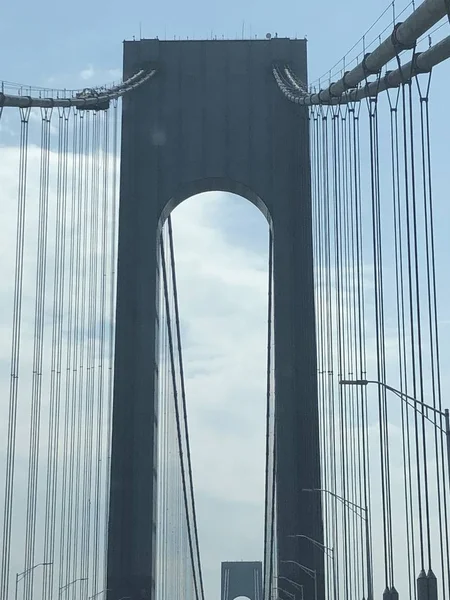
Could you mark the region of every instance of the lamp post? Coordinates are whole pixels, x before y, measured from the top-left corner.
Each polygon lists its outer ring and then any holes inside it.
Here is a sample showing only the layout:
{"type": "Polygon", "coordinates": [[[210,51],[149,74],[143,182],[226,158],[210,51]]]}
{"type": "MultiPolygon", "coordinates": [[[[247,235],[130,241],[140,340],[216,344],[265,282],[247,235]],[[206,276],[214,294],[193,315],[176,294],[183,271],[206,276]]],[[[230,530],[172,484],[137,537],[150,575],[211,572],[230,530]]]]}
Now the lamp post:
{"type": "Polygon", "coordinates": [[[69,587],[77,582],[82,581],[86,581],[89,579],[86,577],[84,578],[78,578],[59,588],[59,597],[62,595],[63,591],[67,589],[69,587]]]}
{"type": "Polygon", "coordinates": [[[372,559],[370,545],[370,529],[368,506],[364,507],[352,502],[341,496],[329,490],[318,488],[312,489],[303,489],[302,492],[319,493],[325,493],[330,495],[340,501],[345,506],[365,522],[366,544],[366,562],[368,594],[368,600],[373,600],[372,564],[372,559]]]}
{"type": "Polygon", "coordinates": [[[15,600],[17,600],[18,592],[18,585],[21,580],[29,573],[33,571],[35,569],[40,566],[46,566],[53,565],[53,562],[41,562],[31,567],[20,573],[16,573],[15,592],[15,600]]]}
{"type": "MultiPolygon", "coordinates": [[[[282,592],[286,594],[293,600],[297,599],[296,598],[294,593],[289,592],[283,588],[277,587],[273,587],[272,590],[277,590],[282,592]]],[[[303,600],[303,596],[302,599],[300,600],[303,600]]]]}
{"type": "Polygon", "coordinates": [[[276,576],[275,579],[281,579],[286,581],[292,585],[296,588],[300,590],[301,590],[303,597],[304,586],[293,580],[285,576],[284,576],[278,575],[280,576],[276,576]]]}
{"type": "Polygon", "coordinates": [[[334,598],[337,599],[337,585],[336,568],[334,551],[334,547],[328,547],[320,542],[306,535],[302,534],[292,534],[287,537],[305,539],[312,543],[316,547],[317,547],[323,551],[325,555],[333,561],[333,588],[334,598]]]}
{"type": "Polygon", "coordinates": [[[441,410],[415,398],[383,382],[372,380],[341,380],[338,384],[343,385],[359,386],[362,387],[370,384],[374,384],[394,393],[409,406],[421,414],[446,436],[447,461],[449,484],[450,486],[450,414],[449,409],[441,410]],[[417,405],[423,408],[441,416],[445,418],[445,429],[443,429],[426,415],[425,411],[421,412],[418,409],[417,405]]]}
{"type": "Polygon", "coordinates": [[[104,589],[89,597],[88,600],[91,600],[95,598],[103,593],[110,591],[112,591],[109,589],[104,589]]]}
{"type": "Polygon", "coordinates": [[[311,493],[320,492],[328,494],[334,497],[338,500],[358,516],[364,520],[368,520],[368,507],[363,507],[357,504],[352,502],[341,496],[329,490],[318,488],[309,489],[305,487],[302,491],[311,493]],[[355,509],[362,511],[366,515],[364,516],[358,513],[355,509]]]}
{"type": "MultiPolygon", "coordinates": [[[[358,386],[362,387],[370,384],[374,384],[395,394],[404,402],[427,420],[437,429],[446,435],[447,463],[449,484],[450,486],[450,417],[449,408],[443,411],[385,383],[380,381],[362,379],[360,380],[343,380],[339,381],[340,385],[358,386]],[[429,418],[427,412],[432,411],[435,415],[439,415],[445,419],[445,429],[429,418]]],[[[435,576],[431,568],[427,574],[422,570],[417,580],[418,599],[429,597],[437,598],[437,585],[435,576]]]]}
{"type": "MultiPolygon", "coordinates": [[[[315,546],[321,549],[327,556],[333,560],[334,558],[334,548],[327,547],[327,546],[316,540],[306,535],[302,534],[292,534],[287,536],[287,537],[294,538],[300,538],[305,539],[309,541],[315,546]]],[[[307,490],[302,490],[305,491],[307,490]]]]}
{"type": "Polygon", "coordinates": [[[283,561],[279,561],[283,564],[294,564],[297,566],[310,577],[314,580],[314,600],[317,600],[317,571],[301,564],[296,561],[292,560],[281,560],[283,561]]]}

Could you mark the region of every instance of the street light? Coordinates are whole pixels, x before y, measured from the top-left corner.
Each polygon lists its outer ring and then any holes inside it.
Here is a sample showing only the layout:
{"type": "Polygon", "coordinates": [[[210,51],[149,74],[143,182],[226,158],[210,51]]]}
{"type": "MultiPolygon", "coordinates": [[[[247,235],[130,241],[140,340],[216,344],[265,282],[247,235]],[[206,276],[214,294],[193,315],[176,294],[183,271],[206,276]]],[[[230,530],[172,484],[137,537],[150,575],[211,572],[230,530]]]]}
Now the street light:
{"type": "MultiPolygon", "coordinates": [[[[334,558],[334,548],[327,547],[327,546],[316,540],[306,535],[302,534],[292,534],[287,536],[287,537],[294,538],[300,538],[305,539],[309,541],[315,546],[321,549],[327,556],[333,560],[334,558]]],[[[305,491],[307,490],[302,490],[305,491]]]]}
{"type": "Polygon", "coordinates": [[[61,596],[62,592],[75,583],[81,581],[86,581],[89,579],[86,577],[84,578],[78,578],[59,588],[59,596],[61,596]]]}
{"type": "Polygon", "coordinates": [[[334,552],[334,547],[328,547],[320,542],[306,535],[302,534],[292,534],[287,537],[296,538],[300,538],[305,539],[309,541],[316,547],[317,547],[323,551],[325,555],[333,561],[333,580],[334,598],[337,599],[337,585],[336,568],[334,552]]]}
{"type": "Polygon", "coordinates": [[[317,571],[303,565],[293,560],[281,560],[283,561],[279,561],[283,564],[294,564],[297,566],[310,577],[314,580],[314,600],[317,600],[317,571]]]}
{"type": "Polygon", "coordinates": [[[369,515],[367,506],[363,507],[350,501],[343,497],[329,490],[318,488],[312,489],[303,489],[302,492],[322,493],[326,493],[332,496],[341,502],[345,506],[365,522],[366,544],[366,561],[368,592],[368,600],[373,600],[373,592],[371,556],[370,546],[369,515]],[[361,513],[357,512],[358,509],[361,513]]]}
{"type": "Polygon", "coordinates": [[[104,589],[89,597],[88,600],[93,600],[91,599],[95,598],[101,594],[105,592],[112,591],[109,589],[104,589]]]}
{"type": "Polygon", "coordinates": [[[302,591],[302,596],[303,594],[303,590],[304,586],[285,576],[278,575],[280,576],[278,576],[273,577],[276,579],[280,579],[284,580],[288,582],[292,585],[298,589],[302,591]]]}
{"type": "MultiPolygon", "coordinates": [[[[277,590],[282,592],[286,594],[293,600],[297,599],[296,598],[294,593],[289,592],[283,588],[277,587],[273,587],[272,590],[277,590]]],[[[303,600],[303,596],[302,594],[302,599],[300,600],[303,600]]],[[[120,600],[122,600],[121,598],[120,600]]]]}
{"type": "Polygon", "coordinates": [[[17,600],[18,592],[18,585],[19,583],[25,576],[36,568],[40,566],[46,566],[53,565],[53,562],[41,562],[31,567],[20,573],[16,573],[15,595],[15,600],[17,600]]]}
{"type": "Polygon", "coordinates": [[[310,489],[305,488],[301,491],[313,493],[320,492],[328,494],[334,497],[338,500],[363,520],[368,520],[368,511],[367,507],[363,507],[350,501],[343,497],[329,490],[317,488],[310,489]],[[362,511],[366,515],[359,514],[355,509],[362,511]]]}
{"type": "Polygon", "coordinates": [[[422,415],[426,419],[431,422],[434,426],[446,435],[447,460],[449,483],[450,485],[450,414],[449,409],[441,410],[415,398],[383,382],[372,380],[343,380],[339,381],[340,385],[366,386],[369,384],[375,384],[392,392],[405,402],[409,406],[422,415]],[[429,410],[445,418],[445,430],[441,428],[438,424],[430,419],[424,411],[420,412],[417,407],[417,403],[426,410],[429,410]]]}

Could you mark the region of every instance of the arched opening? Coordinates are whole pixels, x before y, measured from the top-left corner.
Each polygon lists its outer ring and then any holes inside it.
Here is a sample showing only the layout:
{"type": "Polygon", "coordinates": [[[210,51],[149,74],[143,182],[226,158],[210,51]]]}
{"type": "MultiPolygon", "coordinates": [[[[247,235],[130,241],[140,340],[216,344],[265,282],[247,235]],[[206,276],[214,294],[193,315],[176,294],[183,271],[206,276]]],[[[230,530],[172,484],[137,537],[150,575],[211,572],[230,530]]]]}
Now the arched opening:
{"type": "Polygon", "coordinates": [[[192,459],[200,543],[206,597],[219,597],[221,562],[229,560],[263,560],[264,514],[265,438],[268,283],[268,226],[263,214],[248,201],[236,195],[222,192],[209,192],[189,198],[174,209],[172,215],[187,397],[192,459]]]}
{"type": "Polygon", "coordinates": [[[266,219],[268,223],[272,226],[272,217],[270,213],[269,208],[264,201],[255,191],[238,181],[228,178],[216,177],[214,178],[206,178],[185,183],[176,192],[165,204],[162,209],[159,222],[160,227],[175,208],[181,203],[189,198],[201,195],[206,195],[210,192],[220,196],[225,194],[231,197],[240,197],[247,200],[251,203],[256,206],[266,219]]]}

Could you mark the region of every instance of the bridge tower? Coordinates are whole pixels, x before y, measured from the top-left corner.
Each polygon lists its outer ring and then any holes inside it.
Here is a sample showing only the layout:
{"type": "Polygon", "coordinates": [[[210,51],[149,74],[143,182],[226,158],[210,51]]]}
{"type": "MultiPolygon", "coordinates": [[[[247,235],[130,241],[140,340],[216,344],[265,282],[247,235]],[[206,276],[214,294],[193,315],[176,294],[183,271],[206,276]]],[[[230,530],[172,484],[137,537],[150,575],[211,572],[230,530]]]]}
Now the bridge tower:
{"type": "MultiPolygon", "coordinates": [[[[308,114],[307,109],[290,104],[280,93],[271,73],[274,62],[289,63],[306,83],[306,41],[275,38],[270,40],[142,41],[124,43],[124,79],[152,64],[159,70],[155,77],[123,98],[116,342],[108,564],[108,598],[154,598],[155,574],[158,407],[155,394],[158,369],[157,353],[158,232],[170,211],[189,196],[210,190],[238,193],[260,208],[268,220],[273,240],[276,431],[277,532],[278,574],[293,578],[292,566],[281,561],[294,560],[318,571],[320,600],[322,596],[323,552],[288,536],[292,534],[304,534],[320,541],[323,537],[320,495],[302,493],[303,488],[320,488],[319,439],[314,305],[308,114]]],[[[305,597],[313,597],[313,582],[296,570],[294,575],[305,586],[305,597]]]]}

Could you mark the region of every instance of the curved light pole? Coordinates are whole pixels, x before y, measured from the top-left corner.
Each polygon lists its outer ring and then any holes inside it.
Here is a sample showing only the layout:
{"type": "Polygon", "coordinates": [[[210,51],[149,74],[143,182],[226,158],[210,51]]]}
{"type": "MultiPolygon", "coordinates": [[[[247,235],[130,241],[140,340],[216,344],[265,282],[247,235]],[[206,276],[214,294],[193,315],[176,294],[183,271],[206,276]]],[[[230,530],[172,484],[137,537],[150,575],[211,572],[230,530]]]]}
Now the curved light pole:
{"type": "Polygon", "coordinates": [[[322,550],[327,557],[333,561],[333,588],[334,598],[337,599],[337,583],[336,568],[334,551],[334,547],[329,547],[314,539],[306,535],[302,534],[292,534],[287,537],[305,539],[312,543],[316,547],[322,550]]]}
{"type": "MultiPolygon", "coordinates": [[[[277,590],[282,592],[288,595],[292,600],[296,600],[296,595],[290,592],[289,592],[283,588],[277,587],[273,587],[272,590],[277,590]]],[[[303,599],[304,598],[300,599],[303,600],[303,599]]]]}
{"type": "Polygon", "coordinates": [[[284,580],[288,582],[296,588],[302,591],[302,595],[303,597],[304,586],[285,576],[278,575],[280,576],[276,576],[275,579],[280,579],[284,580]]]}
{"type": "Polygon", "coordinates": [[[112,591],[109,589],[104,589],[89,597],[88,600],[91,600],[95,598],[103,593],[110,591],[112,591]]]}
{"type": "MultiPolygon", "coordinates": [[[[361,379],[362,380],[340,380],[339,385],[358,386],[363,387],[369,384],[374,384],[393,393],[401,399],[408,406],[427,420],[438,430],[445,434],[446,438],[447,462],[449,484],[450,486],[450,416],[449,409],[441,410],[416,398],[381,381],[361,379]],[[445,429],[428,417],[428,411],[432,411],[435,415],[439,415],[445,419],[445,429]]],[[[422,585],[428,585],[424,581],[436,580],[435,576],[430,565],[430,570],[426,576],[424,571],[420,573],[417,582],[419,597],[421,596],[420,589],[422,585]]],[[[424,596],[428,593],[425,589],[424,596]]]]}
{"type": "Polygon", "coordinates": [[[40,566],[46,566],[53,565],[53,562],[41,562],[31,567],[20,573],[16,573],[15,594],[15,600],[17,600],[18,592],[18,585],[21,580],[24,579],[27,574],[31,572],[35,569],[40,566]]]}
{"type": "Polygon", "coordinates": [[[352,502],[341,496],[329,490],[318,488],[309,489],[305,488],[301,490],[304,492],[320,492],[328,494],[332,496],[338,500],[358,516],[364,520],[368,520],[368,507],[363,507],[357,504],[352,502]],[[356,511],[359,510],[363,512],[364,516],[356,511]]]}
{"type": "Polygon", "coordinates": [[[296,561],[292,560],[281,560],[283,561],[279,561],[283,564],[294,564],[297,566],[310,577],[314,580],[314,600],[317,600],[318,596],[317,595],[317,571],[301,564],[296,561]]]}
{"type": "Polygon", "coordinates": [[[343,380],[339,381],[340,385],[358,386],[362,387],[370,384],[374,384],[387,390],[390,391],[396,395],[409,406],[433,424],[435,428],[445,434],[446,438],[447,461],[449,484],[450,486],[450,414],[449,409],[441,410],[435,407],[413,397],[383,382],[372,380],[343,380]],[[425,410],[434,412],[436,414],[445,418],[445,430],[435,422],[430,419],[425,412],[425,410]],[[419,410],[418,406],[426,409],[422,411],[419,410]]]}
{"type": "Polygon", "coordinates": [[[59,588],[59,597],[62,595],[63,591],[64,591],[72,585],[80,581],[86,581],[89,579],[86,577],[84,578],[78,578],[59,588]]]}
{"type": "MultiPolygon", "coordinates": [[[[334,559],[334,548],[330,547],[328,547],[320,542],[306,535],[302,534],[291,534],[286,537],[295,538],[300,538],[305,539],[309,541],[315,546],[321,549],[329,558],[334,559]]],[[[302,490],[305,491],[307,490],[302,490]]]]}
{"type": "Polygon", "coordinates": [[[370,546],[369,515],[368,506],[364,507],[352,502],[341,496],[329,490],[318,488],[312,489],[303,489],[302,492],[321,493],[325,493],[330,495],[340,501],[345,506],[365,522],[366,544],[366,561],[368,592],[368,600],[373,600],[372,561],[372,555],[370,546]]]}

